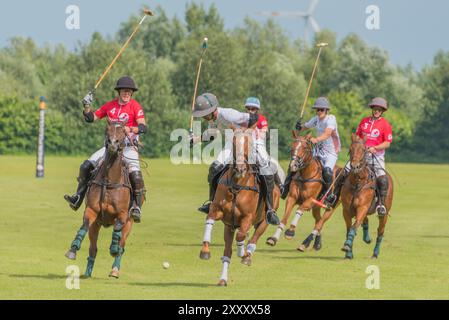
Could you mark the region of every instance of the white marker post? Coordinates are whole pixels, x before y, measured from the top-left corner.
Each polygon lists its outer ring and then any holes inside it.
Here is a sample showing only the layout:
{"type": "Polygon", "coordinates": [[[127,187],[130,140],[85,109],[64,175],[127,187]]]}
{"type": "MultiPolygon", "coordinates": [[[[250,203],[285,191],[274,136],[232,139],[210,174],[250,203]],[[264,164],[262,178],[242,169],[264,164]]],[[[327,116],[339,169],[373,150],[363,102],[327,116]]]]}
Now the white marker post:
{"type": "Polygon", "coordinates": [[[36,178],[43,178],[44,176],[44,144],[45,138],[44,134],[45,128],[45,117],[46,101],[45,97],[41,96],[40,99],[39,107],[40,111],[39,122],[39,127],[38,146],[37,150],[36,171],[36,178]]]}

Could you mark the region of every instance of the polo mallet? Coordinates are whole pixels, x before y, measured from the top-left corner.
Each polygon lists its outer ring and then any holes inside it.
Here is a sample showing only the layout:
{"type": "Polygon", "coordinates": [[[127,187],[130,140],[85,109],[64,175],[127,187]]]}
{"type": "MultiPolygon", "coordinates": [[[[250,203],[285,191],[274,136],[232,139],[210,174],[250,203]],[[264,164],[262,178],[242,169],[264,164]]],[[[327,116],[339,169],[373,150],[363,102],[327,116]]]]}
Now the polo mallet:
{"type": "Polygon", "coordinates": [[[204,37],[202,45],[202,51],[198,65],[196,78],[194,90],[194,94],[192,99],[192,103],[191,112],[192,112],[190,120],[190,129],[189,131],[191,135],[193,132],[193,111],[194,109],[197,92],[199,79],[201,71],[202,62],[208,47],[208,38],[204,37]]]}
{"type": "Polygon", "coordinates": [[[154,16],[154,14],[151,10],[147,9],[143,10],[144,15],[137,26],[136,26],[134,30],[127,40],[121,48],[115,57],[95,85],[93,91],[95,91],[108,73],[117,60],[128,45],[136,33],[147,16],[154,16]]]}
{"type": "Polygon", "coordinates": [[[313,81],[316,71],[321,53],[323,48],[329,45],[327,44],[329,43],[320,43],[315,46],[319,47],[319,51],[314,65],[312,73],[307,89],[304,101],[300,115],[300,122],[303,118],[304,112],[306,107],[310,92],[313,81]]]}
{"type": "Polygon", "coordinates": [[[347,164],[349,161],[348,161],[337,176],[335,178],[333,182],[327,191],[322,197],[320,200],[317,200],[312,198],[312,202],[320,207],[326,209],[330,209],[324,203],[324,201],[328,195],[330,191],[334,188],[335,184],[340,176],[345,170],[345,168],[347,164]]]}

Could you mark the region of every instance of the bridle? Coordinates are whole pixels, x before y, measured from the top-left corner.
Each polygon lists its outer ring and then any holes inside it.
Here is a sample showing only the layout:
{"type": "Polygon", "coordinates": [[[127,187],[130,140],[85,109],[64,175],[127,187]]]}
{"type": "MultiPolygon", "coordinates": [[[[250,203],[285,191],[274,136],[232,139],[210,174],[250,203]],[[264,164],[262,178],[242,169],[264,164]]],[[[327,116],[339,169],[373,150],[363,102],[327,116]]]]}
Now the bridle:
{"type": "Polygon", "coordinates": [[[351,152],[350,151],[349,157],[350,155],[350,163],[351,169],[354,173],[358,174],[364,170],[368,165],[366,158],[367,152],[367,150],[364,145],[364,142],[360,141],[353,141],[353,144],[359,144],[363,145],[364,149],[362,159],[357,167],[353,167],[352,164],[353,156],[351,152]]]}
{"type": "Polygon", "coordinates": [[[295,148],[291,150],[291,160],[290,167],[293,163],[298,169],[298,171],[303,169],[309,165],[313,158],[311,142],[310,141],[299,138],[293,140],[298,143],[297,144],[295,148]],[[300,157],[297,155],[299,151],[302,146],[302,143],[305,143],[307,147],[306,149],[307,151],[304,157],[300,157]]]}

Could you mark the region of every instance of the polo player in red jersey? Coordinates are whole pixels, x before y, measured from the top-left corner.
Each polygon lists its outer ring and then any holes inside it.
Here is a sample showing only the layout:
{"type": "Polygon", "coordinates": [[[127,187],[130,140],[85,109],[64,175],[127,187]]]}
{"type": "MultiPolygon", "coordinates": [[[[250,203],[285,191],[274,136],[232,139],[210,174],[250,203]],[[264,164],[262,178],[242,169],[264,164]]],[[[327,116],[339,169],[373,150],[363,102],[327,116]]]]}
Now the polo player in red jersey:
{"type": "MultiPolygon", "coordinates": [[[[139,223],[141,218],[141,208],[145,195],[145,189],[139,161],[139,155],[137,147],[139,135],[147,132],[147,128],[143,109],[137,101],[132,98],[133,92],[139,91],[133,79],[125,75],[118,80],[115,89],[118,93],[118,98],[108,102],[93,113],[90,108],[94,99],[92,91],[83,98],[84,109],[83,114],[86,122],[90,123],[107,117],[110,122],[125,123],[125,128],[128,135],[123,153],[125,162],[128,168],[129,176],[133,192],[133,204],[130,210],[130,214],[134,221],[139,223]]],[[[93,171],[99,164],[104,157],[105,153],[105,147],[102,147],[80,166],[77,191],[73,196],[65,195],[64,198],[69,204],[72,209],[76,211],[81,205],[87,191],[90,178],[93,171]]]]}

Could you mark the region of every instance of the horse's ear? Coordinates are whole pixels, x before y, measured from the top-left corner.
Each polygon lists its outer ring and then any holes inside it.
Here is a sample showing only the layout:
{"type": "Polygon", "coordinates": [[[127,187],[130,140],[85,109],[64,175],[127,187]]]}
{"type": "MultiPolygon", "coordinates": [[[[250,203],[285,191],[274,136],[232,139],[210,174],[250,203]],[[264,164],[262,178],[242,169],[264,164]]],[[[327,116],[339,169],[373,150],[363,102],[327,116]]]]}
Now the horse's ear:
{"type": "Polygon", "coordinates": [[[296,130],[292,130],[292,136],[294,139],[298,139],[298,135],[296,130]]]}
{"type": "Polygon", "coordinates": [[[310,140],[312,138],[312,134],[310,133],[305,136],[306,140],[310,140]]]}
{"type": "Polygon", "coordinates": [[[354,133],[352,133],[351,136],[351,141],[354,142],[356,141],[357,137],[358,136],[354,133]]]}
{"type": "Polygon", "coordinates": [[[365,134],[364,133],[363,138],[364,143],[366,143],[366,142],[368,138],[367,134],[365,134]]]}

